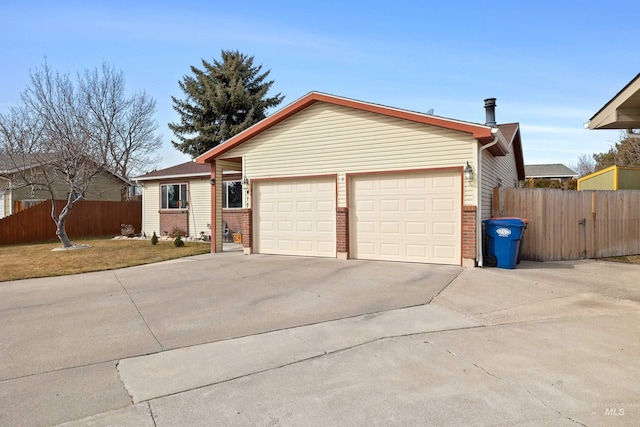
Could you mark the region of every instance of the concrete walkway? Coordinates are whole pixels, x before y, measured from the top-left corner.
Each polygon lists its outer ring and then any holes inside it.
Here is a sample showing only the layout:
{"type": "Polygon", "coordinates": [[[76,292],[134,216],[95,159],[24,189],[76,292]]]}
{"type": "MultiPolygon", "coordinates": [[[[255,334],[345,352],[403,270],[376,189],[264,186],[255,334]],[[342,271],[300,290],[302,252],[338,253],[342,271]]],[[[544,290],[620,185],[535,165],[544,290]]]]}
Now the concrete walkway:
{"type": "Polygon", "coordinates": [[[589,261],[539,264],[524,262],[515,270],[477,269],[411,264],[256,256],[247,257],[236,253],[204,256],[131,269],[58,278],[0,283],[0,425],[120,425],[124,426],[245,425],[636,425],[640,415],[640,366],[636,360],[640,350],[640,291],[638,266],[589,261]]]}

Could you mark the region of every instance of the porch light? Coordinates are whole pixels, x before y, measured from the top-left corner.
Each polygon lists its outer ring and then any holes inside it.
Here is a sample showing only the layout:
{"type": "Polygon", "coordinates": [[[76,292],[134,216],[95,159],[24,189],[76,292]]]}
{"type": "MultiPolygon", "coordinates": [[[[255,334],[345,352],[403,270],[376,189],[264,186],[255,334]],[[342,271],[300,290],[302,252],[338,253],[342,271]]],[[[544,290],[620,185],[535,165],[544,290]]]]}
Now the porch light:
{"type": "Polygon", "coordinates": [[[464,171],[464,177],[465,181],[473,181],[473,169],[467,160],[466,168],[465,166],[464,171]]]}
{"type": "Polygon", "coordinates": [[[243,187],[245,190],[248,189],[249,185],[249,179],[246,177],[245,177],[242,182],[243,187]]]}
{"type": "Polygon", "coordinates": [[[210,184],[213,185],[215,185],[215,179],[213,178],[210,179],[210,184]]]}

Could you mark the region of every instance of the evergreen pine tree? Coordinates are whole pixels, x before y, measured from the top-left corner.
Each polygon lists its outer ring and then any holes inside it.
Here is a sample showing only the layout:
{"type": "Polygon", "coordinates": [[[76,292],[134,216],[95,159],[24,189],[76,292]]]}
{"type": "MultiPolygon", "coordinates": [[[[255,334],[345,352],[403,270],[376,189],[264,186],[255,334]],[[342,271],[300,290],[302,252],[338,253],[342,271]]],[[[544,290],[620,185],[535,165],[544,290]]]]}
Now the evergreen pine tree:
{"type": "Polygon", "coordinates": [[[195,157],[205,152],[251,126],[266,117],[266,110],[279,105],[284,97],[279,93],[271,97],[265,96],[275,81],[265,81],[271,70],[262,72],[262,65],[254,66],[254,57],[243,54],[238,51],[228,51],[222,50],[221,61],[214,59],[212,63],[202,60],[203,70],[191,65],[192,76],[184,76],[183,80],[178,82],[180,88],[187,97],[183,100],[172,97],[173,107],[180,115],[180,123],[170,123],[169,126],[179,141],[171,141],[178,150],[195,157]]]}

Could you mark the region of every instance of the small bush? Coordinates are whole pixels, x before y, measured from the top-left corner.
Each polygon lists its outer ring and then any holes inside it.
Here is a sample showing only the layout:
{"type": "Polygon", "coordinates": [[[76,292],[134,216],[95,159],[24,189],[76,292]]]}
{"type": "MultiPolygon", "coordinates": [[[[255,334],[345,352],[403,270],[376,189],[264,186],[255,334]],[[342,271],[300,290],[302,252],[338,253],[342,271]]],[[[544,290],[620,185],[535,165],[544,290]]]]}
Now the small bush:
{"type": "Polygon", "coordinates": [[[157,246],[158,240],[159,240],[157,235],[156,234],[154,230],[151,240],[151,244],[155,246],[156,244],[157,246]]]}
{"type": "Polygon", "coordinates": [[[178,233],[174,240],[174,246],[177,247],[183,247],[185,244],[183,240],[181,239],[181,235],[178,233]]]}
{"type": "Polygon", "coordinates": [[[178,227],[174,227],[172,231],[169,233],[169,237],[173,238],[174,239],[180,236],[186,236],[187,234],[187,232],[183,230],[178,227]]]}

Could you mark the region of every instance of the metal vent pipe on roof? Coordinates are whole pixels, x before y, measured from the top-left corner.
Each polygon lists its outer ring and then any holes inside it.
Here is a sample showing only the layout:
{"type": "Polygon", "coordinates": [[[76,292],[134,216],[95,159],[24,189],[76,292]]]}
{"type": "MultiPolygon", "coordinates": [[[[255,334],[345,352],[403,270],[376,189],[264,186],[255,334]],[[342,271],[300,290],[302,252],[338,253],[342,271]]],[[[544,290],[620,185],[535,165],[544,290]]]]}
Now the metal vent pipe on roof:
{"type": "Polygon", "coordinates": [[[495,127],[497,125],[495,117],[496,98],[488,98],[484,100],[485,105],[486,117],[486,125],[489,126],[495,127]]]}

